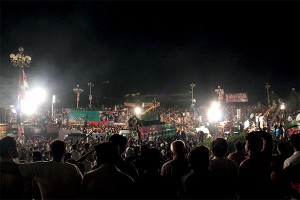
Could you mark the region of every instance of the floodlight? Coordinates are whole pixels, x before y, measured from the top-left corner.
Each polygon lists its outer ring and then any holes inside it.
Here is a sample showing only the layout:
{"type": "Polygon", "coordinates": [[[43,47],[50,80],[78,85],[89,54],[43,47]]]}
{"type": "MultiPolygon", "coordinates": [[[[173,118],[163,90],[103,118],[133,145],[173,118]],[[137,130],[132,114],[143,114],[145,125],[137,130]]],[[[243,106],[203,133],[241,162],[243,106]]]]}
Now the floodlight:
{"type": "Polygon", "coordinates": [[[209,121],[213,121],[215,122],[221,120],[222,114],[220,108],[220,104],[217,102],[212,102],[210,109],[209,109],[207,114],[208,116],[209,121]]]}
{"type": "Polygon", "coordinates": [[[32,102],[31,99],[32,98],[25,98],[25,99],[21,101],[21,108],[23,113],[30,115],[36,112],[37,110],[37,104],[32,102]]]}
{"type": "Polygon", "coordinates": [[[22,112],[23,112],[30,115],[31,114],[35,113],[37,110],[39,105],[45,101],[46,97],[46,93],[44,89],[40,88],[36,88],[30,91],[25,91],[25,99],[21,101],[22,107],[21,105],[22,112]]]}
{"type": "Polygon", "coordinates": [[[141,114],[141,108],[140,107],[136,107],[135,110],[135,112],[137,115],[141,114]]]}
{"type": "Polygon", "coordinates": [[[44,102],[46,98],[46,91],[44,89],[40,88],[36,88],[32,90],[31,94],[32,100],[38,104],[40,104],[44,102]]]}

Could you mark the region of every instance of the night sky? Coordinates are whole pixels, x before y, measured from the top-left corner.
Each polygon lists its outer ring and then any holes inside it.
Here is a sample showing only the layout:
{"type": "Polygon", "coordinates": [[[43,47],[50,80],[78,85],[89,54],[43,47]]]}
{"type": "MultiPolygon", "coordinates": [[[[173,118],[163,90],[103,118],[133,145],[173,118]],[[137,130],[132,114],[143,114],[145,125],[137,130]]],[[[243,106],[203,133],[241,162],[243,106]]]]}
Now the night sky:
{"type": "Polygon", "coordinates": [[[198,104],[204,103],[210,99],[218,85],[228,93],[248,92],[250,102],[259,102],[266,103],[266,91],[265,86],[267,82],[271,85],[270,89],[283,99],[288,95],[293,87],[299,92],[299,1],[244,1],[240,2],[236,1],[151,1],[147,2],[129,1],[112,2],[98,1],[19,1],[1,1],[1,40],[0,75],[17,78],[17,70],[11,65],[9,55],[18,52],[18,47],[24,47],[26,55],[33,57],[30,67],[25,69],[30,87],[40,86],[46,88],[50,96],[54,93],[63,105],[76,105],[76,96],[72,90],[78,83],[84,91],[81,96],[81,104],[88,106],[89,82],[94,83],[93,98],[117,100],[123,99],[125,94],[134,93],[163,95],[188,93],[192,82],[196,84],[194,92],[198,104]],[[103,84],[107,79],[110,84],[103,84]]]}

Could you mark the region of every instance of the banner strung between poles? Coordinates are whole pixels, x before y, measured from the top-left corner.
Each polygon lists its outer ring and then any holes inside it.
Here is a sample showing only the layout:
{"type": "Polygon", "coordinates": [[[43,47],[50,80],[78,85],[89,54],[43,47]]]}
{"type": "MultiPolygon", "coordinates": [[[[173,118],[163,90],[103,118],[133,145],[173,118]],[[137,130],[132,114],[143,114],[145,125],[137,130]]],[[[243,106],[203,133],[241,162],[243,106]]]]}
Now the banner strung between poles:
{"type": "Polygon", "coordinates": [[[248,102],[248,94],[246,93],[229,93],[231,94],[226,94],[226,103],[237,102],[248,102]]]}

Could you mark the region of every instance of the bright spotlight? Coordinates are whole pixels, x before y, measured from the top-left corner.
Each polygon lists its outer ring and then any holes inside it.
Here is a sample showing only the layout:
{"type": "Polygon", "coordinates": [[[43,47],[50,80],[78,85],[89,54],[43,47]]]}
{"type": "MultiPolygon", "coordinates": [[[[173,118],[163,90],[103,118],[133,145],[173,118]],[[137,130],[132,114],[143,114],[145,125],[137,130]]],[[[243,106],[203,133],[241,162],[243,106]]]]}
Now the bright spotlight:
{"type": "Polygon", "coordinates": [[[31,93],[32,97],[32,101],[34,99],[35,102],[39,104],[44,102],[46,98],[46,91],[44,89],[40,88],[36,88],[32,90],[32,95],[31,93]]]}
{"type": "Polygon", "coordinates": [[[141,114],[141,108],[140,107],[136,107],[135,110],[135,112],[137,115],[141,114]]]}
{"type": "Polygon", "coordinates": [[[23,113],[30,115],[36,112],[37,110],[37,104],[34,103],[30,101],[30,98],[26,98],[22,101],[21,102],[22,106],[21,107],[23,113]]]}
{"type": "Polygon", "coordinates": [[[21,102],[22,106],[21,107],[23,112],[30,115],[31,114],[35,113],[37,110],[39,105],[45,101],[46,97],[46,93],[44,89],[40,88],[36,88],[30,91],[25,92],[25,99],[21,102]]]}
{"type": "Polygon", "coordinates": [[[212,102],[210,109],[208,111],[208,119],[211,121],[220,121],[222,116],[221,110],[220,108],[220,104],[217,102],[212,102]]]}
{"type": "Polygon", "coordinates": [[[285,104],[283,102],[280,106],[280,109],[283,110],[285,109],[285,104]]]}

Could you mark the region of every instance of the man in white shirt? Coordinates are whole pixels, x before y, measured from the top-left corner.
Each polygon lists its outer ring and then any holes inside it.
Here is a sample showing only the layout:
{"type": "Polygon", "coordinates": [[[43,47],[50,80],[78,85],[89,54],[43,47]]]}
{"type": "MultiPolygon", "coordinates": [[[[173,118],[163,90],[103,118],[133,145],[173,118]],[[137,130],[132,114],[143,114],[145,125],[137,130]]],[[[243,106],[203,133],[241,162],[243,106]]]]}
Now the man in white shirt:
{"type": "Polygon", "coordinates": [[[63,163],[63,158],[66,151],[66,145],[64,141],[58,140],[53,140],[50,145],[50,152],[53,160],[46,162],[37,162],[26,164],[19,164],[19,168],[22,176],[26,178],[31,178],[34,180],[36,180],[40,188],[42,199],[66,199],[64,198],[73,199],[79,199],[80,188],[83,177],[79,169],[75,165],[68,163],[63,163]]]}
{"type": "Polygon", "coordinates": [[[297,134],[291,134],[290,138],[290,142],[294,150],[294,151],[293,155],[285,160],[284,163],[283,167],[285,176],[287,180],[288,193],[287,191],[288,198],[295,199],[300,199],[300,133],[295,133],[297,134]]]}
{"type": "Polygon", "coordinates": [[[300,133],[296,134],[291,134],[290,142],[294,150],[294,151],[293,155],[285,160],[283,168],[284,169],[292,165],[295,165],[300,162],[300,133]]]}

